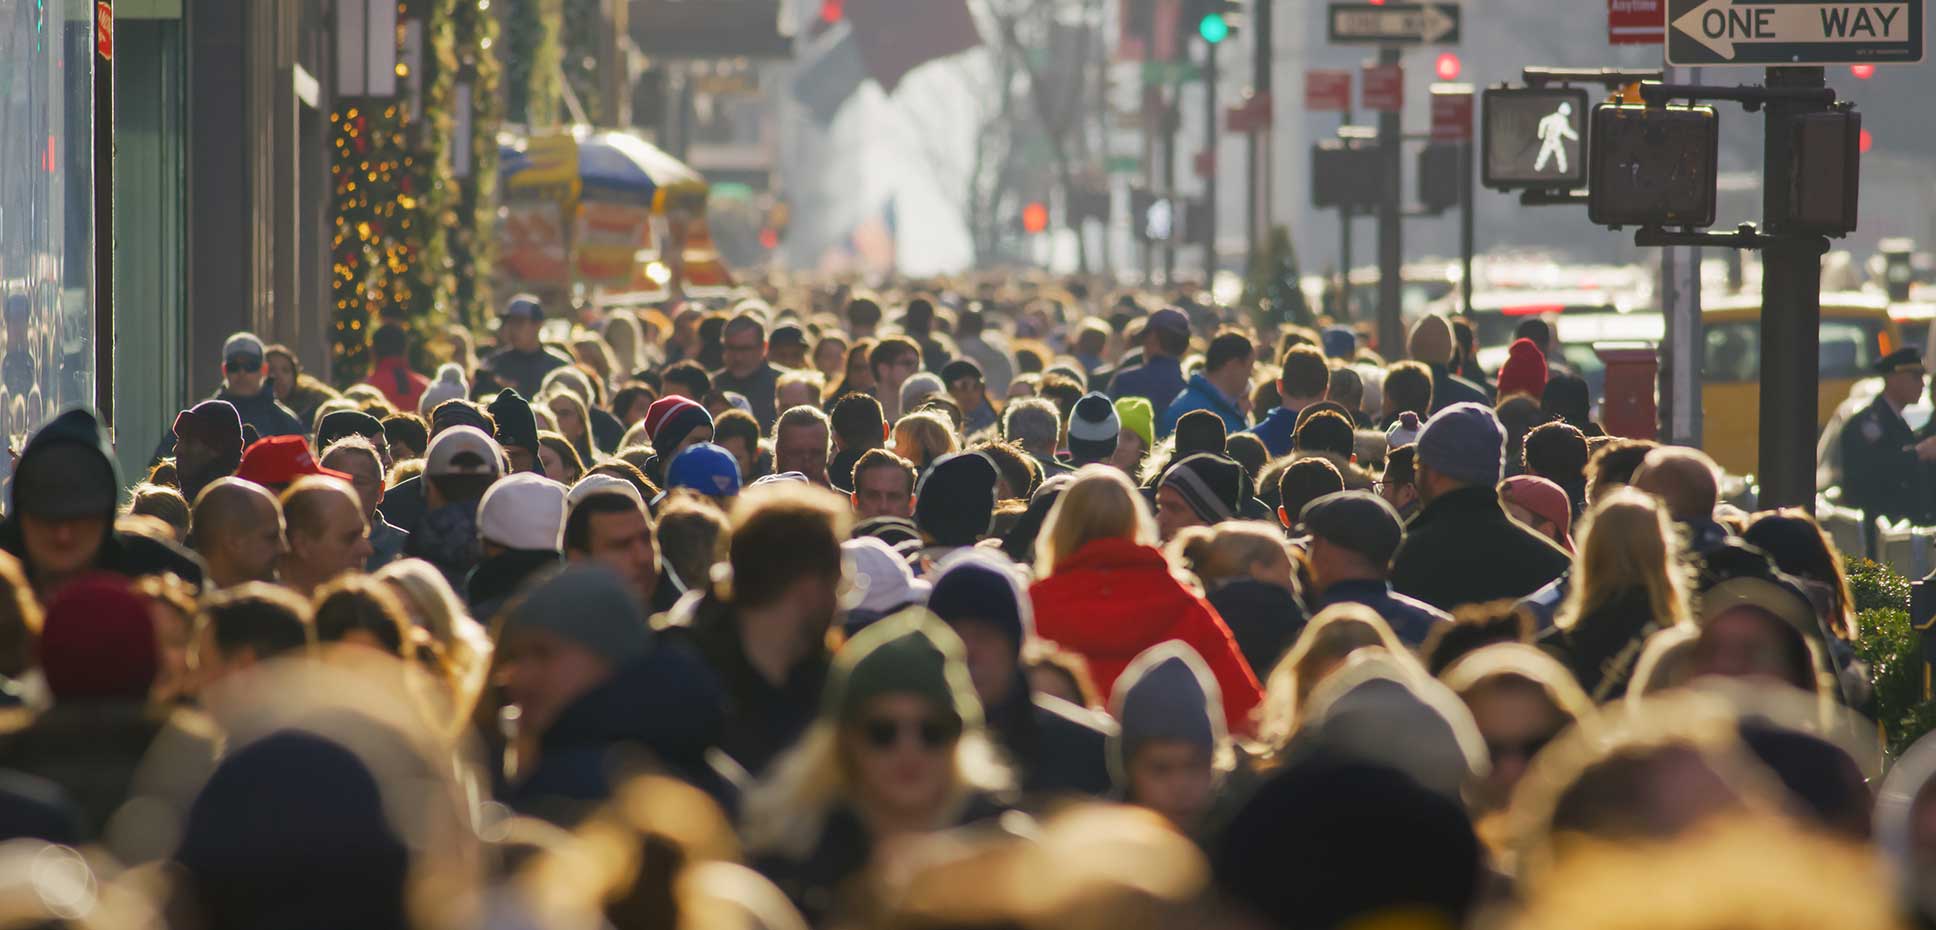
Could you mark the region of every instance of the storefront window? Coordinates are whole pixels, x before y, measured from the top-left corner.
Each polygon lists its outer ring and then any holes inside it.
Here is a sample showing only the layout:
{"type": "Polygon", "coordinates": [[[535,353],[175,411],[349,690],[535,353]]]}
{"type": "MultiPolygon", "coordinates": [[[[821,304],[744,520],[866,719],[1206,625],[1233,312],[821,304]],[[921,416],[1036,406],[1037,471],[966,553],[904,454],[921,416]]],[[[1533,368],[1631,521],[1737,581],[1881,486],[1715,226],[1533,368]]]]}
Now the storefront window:
{"type": "Polygon", "coordinates": [[[93,221],[93,118],[94,4],[91,0],[0,0],[0,300],[4,306],[4,329],[0,329],[0,416],[9,442],[17,448],[25,433],[65,405],[93,403],[93,294],[91,267],[93,221]]]}

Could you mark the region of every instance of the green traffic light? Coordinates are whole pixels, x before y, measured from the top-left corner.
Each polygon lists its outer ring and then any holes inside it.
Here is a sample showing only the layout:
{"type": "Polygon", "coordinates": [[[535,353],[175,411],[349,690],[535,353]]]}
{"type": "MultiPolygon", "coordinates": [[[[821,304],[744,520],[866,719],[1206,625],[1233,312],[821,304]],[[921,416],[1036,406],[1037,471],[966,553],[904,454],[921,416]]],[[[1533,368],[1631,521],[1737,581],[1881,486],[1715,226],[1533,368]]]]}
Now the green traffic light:
{"type": "Polygon", "coordinates": [[[1218,44],[1225,40],[1230,34],[1229,24],[1221,13],[1212,13],[1203,17],[1199,24],[1199,34],[1207,42],[1211,44],[1218,44]]]}

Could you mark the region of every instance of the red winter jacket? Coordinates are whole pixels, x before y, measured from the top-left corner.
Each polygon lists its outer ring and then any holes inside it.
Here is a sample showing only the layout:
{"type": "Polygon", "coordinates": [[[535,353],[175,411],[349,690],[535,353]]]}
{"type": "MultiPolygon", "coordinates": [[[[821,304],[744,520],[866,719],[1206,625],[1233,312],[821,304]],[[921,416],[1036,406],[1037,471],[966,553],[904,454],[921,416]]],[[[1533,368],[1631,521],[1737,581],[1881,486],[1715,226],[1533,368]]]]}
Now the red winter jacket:
{"type": "Polygon", "coordinates": [[[416,412],[421,398],[429,383],[425,377],[410,368],[406,359],[399,356],[378,360],[365,383],[377,387],[399,411],[416,412]]]}
{"type": "Polygon", "coordinates": [[[1198,652],[1218,682],[1230,733],[1244,735],[1254,731],[1249,716],[1263,696],[1257,678],[1242,656],[1231,633],[1214,608],[1175,580],[1160,550],[1123,539],[1098,539],[1083,546],[1072,557],[1056,566],[1053,575],[1030,586],[1037,635],[1085,658],[1097,687],[1106,698],[1126,666],[1144,650],[1170,640],[1180,641],[1198,652]]]}

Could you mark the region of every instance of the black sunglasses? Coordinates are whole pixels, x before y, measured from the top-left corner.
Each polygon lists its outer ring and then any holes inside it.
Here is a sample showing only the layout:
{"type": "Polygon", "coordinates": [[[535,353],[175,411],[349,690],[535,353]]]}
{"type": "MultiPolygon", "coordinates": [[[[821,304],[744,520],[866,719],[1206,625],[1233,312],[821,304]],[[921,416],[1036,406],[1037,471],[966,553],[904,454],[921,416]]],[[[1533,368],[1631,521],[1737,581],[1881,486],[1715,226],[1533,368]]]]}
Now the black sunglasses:
{"type": "Polygon", "coordinates": [[[897,747],[910,732],[918,739],[920,747],[930,751],[939,750],[953,743],[960,736],[960,725],[952,721],[931,718],[918,721],[900,720],[888,718],[876,718],[865,721],[862,725],[862,732],[867,743],[873,749],[884,751],[897,747]]]}
{"type": "Polygon", "coordinates": [[[235,356],[226,361],[225,371],[229,373],[238,373],[250,371],[258,371],[264,366],[263,358],[259,356],[235,356]]]}

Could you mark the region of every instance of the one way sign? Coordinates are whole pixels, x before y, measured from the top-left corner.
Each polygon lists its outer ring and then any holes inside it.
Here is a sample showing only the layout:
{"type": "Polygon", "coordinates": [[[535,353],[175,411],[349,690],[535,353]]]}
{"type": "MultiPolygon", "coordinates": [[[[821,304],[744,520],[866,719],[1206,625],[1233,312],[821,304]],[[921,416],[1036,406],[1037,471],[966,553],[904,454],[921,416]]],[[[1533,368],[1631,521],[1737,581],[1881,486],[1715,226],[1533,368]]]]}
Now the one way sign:
{"type": "Polygon", "coordinates": [[[1923,0],[1881,0],[1862,3],[1803,0],[1668,0],[1666,58],[1668,64],[1694,66],[1757,66],[1916,63],[1924,58],[1923,0]]]}

